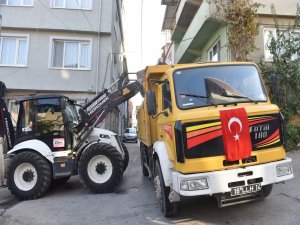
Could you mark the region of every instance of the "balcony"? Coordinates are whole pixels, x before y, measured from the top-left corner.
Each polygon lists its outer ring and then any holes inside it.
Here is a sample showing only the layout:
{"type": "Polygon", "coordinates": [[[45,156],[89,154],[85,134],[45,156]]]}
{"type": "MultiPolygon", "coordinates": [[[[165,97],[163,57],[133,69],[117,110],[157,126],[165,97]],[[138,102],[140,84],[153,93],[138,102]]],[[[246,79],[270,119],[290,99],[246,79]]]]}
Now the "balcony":
{"type": "MultiPolygon", "coordinates": [[[[192,20],[187,29],[180,34],[175,33],[177,26],[177,24],[173,34],[172,39],[175,43],[176,48],[175,55],[175,63],[186,63],[194,61],[195,58],[201,56],[201,50],[215,31],[221,27],[224,26],[224,22],[216,19],[214,16],[216,13],[216,8],[214,4],[210,4],[206,1],[201,1],[202,3],[196,13],[192,20]]],[[[179,19],[182,16],[178,16],[179,19]]],[[[180,29],[180,27],[177,28],[180,29]]]]}

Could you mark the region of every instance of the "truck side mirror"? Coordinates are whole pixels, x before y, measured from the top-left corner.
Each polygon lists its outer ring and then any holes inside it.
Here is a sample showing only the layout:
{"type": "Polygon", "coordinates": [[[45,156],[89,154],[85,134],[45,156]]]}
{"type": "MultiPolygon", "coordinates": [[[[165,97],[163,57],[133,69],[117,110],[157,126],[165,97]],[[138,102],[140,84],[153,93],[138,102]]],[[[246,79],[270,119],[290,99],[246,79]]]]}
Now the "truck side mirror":
{"type": "Polygon", "coordinates": [[[148,90],[146,94],[147,100],[148,115],[156,115],[156,98],[155,91],[151,90],[148,90]]]}

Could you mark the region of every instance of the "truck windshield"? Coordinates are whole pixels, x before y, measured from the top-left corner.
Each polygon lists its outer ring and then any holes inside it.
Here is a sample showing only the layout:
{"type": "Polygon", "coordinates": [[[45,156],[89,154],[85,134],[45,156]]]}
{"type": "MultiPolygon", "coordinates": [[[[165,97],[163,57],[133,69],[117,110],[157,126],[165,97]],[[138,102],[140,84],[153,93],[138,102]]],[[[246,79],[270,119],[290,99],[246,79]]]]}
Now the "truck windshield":
{"type": "Polygon", "coordinates": [[[256,67],[252,65],[227,65],[225,66],[220,66],[200,67],[187,69],[177,70],[174,73],[174,78],[177,106],[181,109],[188,109],[213,105],[222,105],[233,104],[241,102],[263,102],[268,100],[266,94],[256,67]]]}

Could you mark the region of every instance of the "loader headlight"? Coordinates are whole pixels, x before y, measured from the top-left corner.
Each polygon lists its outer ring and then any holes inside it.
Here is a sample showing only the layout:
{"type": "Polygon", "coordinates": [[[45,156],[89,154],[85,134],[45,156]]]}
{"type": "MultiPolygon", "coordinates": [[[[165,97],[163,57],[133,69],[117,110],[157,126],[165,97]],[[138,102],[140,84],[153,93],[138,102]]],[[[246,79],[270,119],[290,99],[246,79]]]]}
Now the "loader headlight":
{"type": "Polygon", "coordinates": [[[285,176],[291,174],[292,174],[292,168],[290,164],[287,164],[283,165],[278,165],[276,169],[277,175],[277,177],[285,176]]]}
{"type": "Polygon", "coordinates": [[[208,185],[207,180],[206,178],[200,178],[202,179],[192,180],[187,180],[181,181],[180,185],[180,189],[184,191],[192,191],[199,190],[208,189],[208,185]]]}

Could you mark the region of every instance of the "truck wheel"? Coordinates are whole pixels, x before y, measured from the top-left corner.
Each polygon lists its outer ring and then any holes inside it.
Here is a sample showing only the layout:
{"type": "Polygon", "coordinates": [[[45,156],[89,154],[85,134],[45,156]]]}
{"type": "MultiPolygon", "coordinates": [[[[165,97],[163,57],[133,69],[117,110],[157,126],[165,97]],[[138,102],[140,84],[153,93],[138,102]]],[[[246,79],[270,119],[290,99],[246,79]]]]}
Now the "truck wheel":
{"type": "Polygon", "coordinates": [[[262,187],[262,198],[265,198],[269,196],[272,190],[273,186],[273,184],[268,184],[270,185],[266,185],[262,187]]]}
{"type": "Polygon", "coordinates": [[[18,154],[13,157],[8,168],[7,178],[7,182],[8,188],[11,192],[15,196],[22,200],[29,200],[38,198],[45,194],[49,188],[51,184],[52,178],[52,170],[50,165],[48,161],[42,156],[37,153],[33,152],[26,151],[18,154]]]}
{"type": "Polygon", "coordinates": [[[170,202],[168,197],[170,192],[170,188],[165,186],[160,165],[158,160],[156,160],[155,163],[154,186],[157,199],[158,198],[161,209],[165,217],[169,217],[174,216],[178,213],[178,207],[177,203],[172,203],[170,202]]]}
{"type": "Polygon", "coordinates": [[[125,144],[122,143],[122,147],[124,151],[125,157],[123,163],[123,171],[125,171],[128,166],[129,160],[129,153],[127,147],[126,148],[125,144]]]}
{"type": "Polygon", "coordinates": [[[79,161],[79,167],[78,171],[81,184],[92,193],[105,193],[112,192],[120,182],[123,175],[123,171],[124,167],[122,158],[120,154],[115,147],[105,143],[98,143],[89,147],[83,152],[81,157],[79,161]]]}
{"type": "Polygon", "coordinates": [[[142,143],[140,143],[140,153],[141,163],[143,176],[149,177],[147,176],[149,176],[149,172],[145,165],[143,164],[146,162],[145,158],[145,154],[146,146],[142,143]]]}

